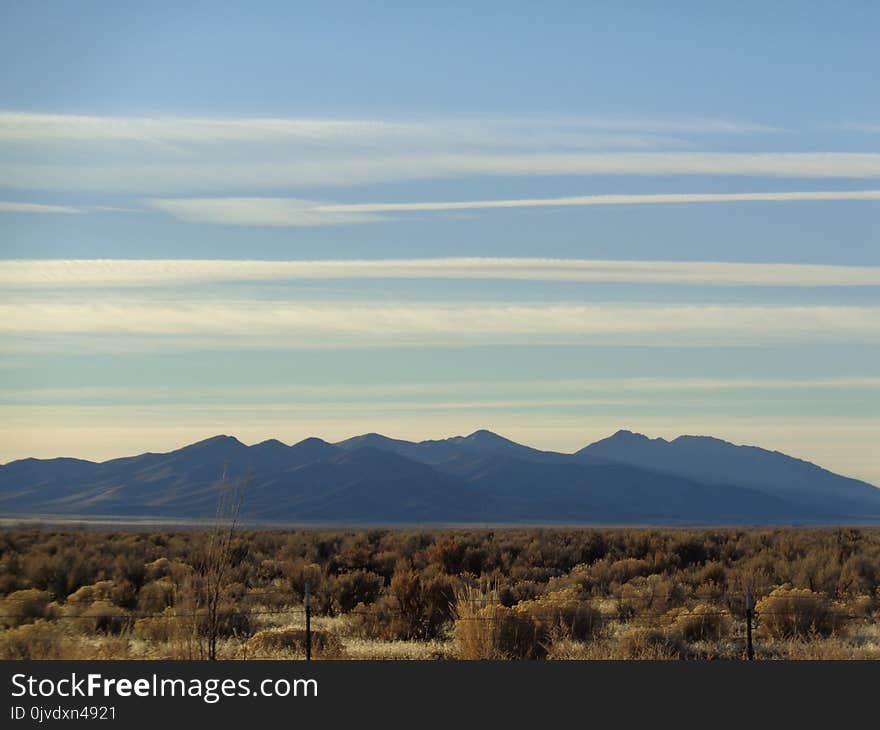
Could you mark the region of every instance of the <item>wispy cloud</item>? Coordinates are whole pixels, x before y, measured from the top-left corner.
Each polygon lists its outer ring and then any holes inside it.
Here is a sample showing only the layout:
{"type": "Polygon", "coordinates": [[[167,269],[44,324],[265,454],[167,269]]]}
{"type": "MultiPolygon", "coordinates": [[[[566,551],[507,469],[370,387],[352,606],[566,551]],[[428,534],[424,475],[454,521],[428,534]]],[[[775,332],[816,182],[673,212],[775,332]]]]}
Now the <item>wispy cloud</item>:
{"type": "Polygon", "coordinates": [[[257,282],[334,279],[479,279],[711,285],[774,286],[880,286],[880,267],[801,264],[682,261],[631,261],[531,258],[465,258],[288,261],[159,259],[151,260],[96,259],[92,260],[0,260],[0,285],[7,287],[50,288],[118,286],[170,286],[229,281],[257,282]]]}
{"type": "Polygon", "coordinates": [[[65,206],[15,202],[6,202],[0,201],[0,212],[13,213],[44,214],[79,214],[84,212],[81,208],[65,206]]]}
{"type": "Polygon", "coordinates": [[[155,117],[123,117],[37,113],[14,111],[0,111],[0,140],[37,142],[93,141],[167,142],[248,141],[288,139],[306,141],[370,140],[388,138],[488,140],[493,138],[507,143],[529,137],[532,143],[540,144],[542,134],[551,140],[574,143],[586,132],[673,134],[709,134],[732,135],[778,132],[776,127],[742,121],[714,118],[665,119],[622,117],[533,117],[521,118],[463,117],[397,119],[258,118],[250,117],[229,118],[155,117]]]}
{"type": "Polygon", "coordinates": [[[181,220],[197,223],[210,223],[228,225],[300,226],[322,226],[380,222],[386,218],[374,213],[343,210],[334,211],[314,202],[289,198],[208,198],[204,199],[155,199],[147,201],[147,205],[172,215],[181,220]]]}
{"type": "Polygon", "coordinates": [[[880,190],[861,190],[855,191],[757,192],[710,194],[683,193],[679,194],[614,194],[522,199],[435,202],[360,203],[356,204],[325,203],[293,198],[217,198],[151,199],[146,204],[189,222],[232,225],[269,226],[310,226],[370,223],[388,219],[376,214],[393,213],[457,211],[466,210],[623,205],[670,205],[710,203],[838,201],[853,200],[880,201],[880,190]]]}
{"type": "Polygon", "coordinates": [[[0,186],[15,189],[122,193],[161,196],[294,189],[477,176],[616,175],[711,175],[812,178],[880,178],[880,155],[872,153],[773,152],[712,152],[705,149],[721,136],[778,132],[767,125],[720,119],[663,119],[563,117],[366,119],[202,118],[86,116],[0,111],[0,186]]]}
{"type": "Polygon", "coordinates": [[[516,343],[636,342],[642,344],[685,344],[777,342],[880,342],[880,308],[867,306],[689,306],[545,304],[451,304],[299,303],[268,301],[141,300],[126,298],[86,302],[49,300],[0,303],[0,332],[9,335],[79,335],[184,336],[188,339],[176,342],[176,347],[193,347],[199,337],[229,347],[258,345],[262,339],[282,348],[342,346],[350,347],[516,343]]]}
{"type": "Polygon", "coordinates": [[[215,149],[195,155],[154,156],[150,161],[135,159],[118,160],[111,155],[96,155],[84,162],[37,159],[27,162],[3,162],[0,166],[0,186],[8,188],[163,195],[193,192],[346,186],[476,176],[582,176],[591,175],[646,176],[678,175],[870,179],[880,178],[880,153],[805,153],[663,152],[554,153],[465,151],[457,147],[444,152],[420,150],[409,152],[399,147],[378,156],[362,150],[356,154],[306,155],[268,149],[258,156],[245,150],[215,149]]]}
{"type": "Polygon", "coordinates": [[[554,398],[565,397],[564,403],[573,403],[578,396],[603,396],[612,398],[619,403],[643,400],[658,395],[674,399],[690,396],[702,400],[709,394],[720,395],[753,393],[762,398],[775,391],[880,391],[880,376],[831,376],[807,378],[606,377],[522,380],[384,383],[380,384],[301,384],[275,383],[262,385],[184,386],[151,387],[138,385],[126,386],[83,386],[72,388],[0,388],[0,403],[23,405],[74,403],[104,404],[213,403],[231,405],[243,403],[253,405],[293,403],[300,404],[398,404],[402,401],[424,403],[455,398],[497,403],[555,404],[554,398]]]}
{"type": "Polygon", "coordinates": [[[84,206],[72,206],[21,202],[8,202],[0,201],[0,213],[48,214],[53,215],[59,214],[76,215],[90,213],[130,213],[143,212],[143,209],[117,206],[94,205],[84,206]]]}

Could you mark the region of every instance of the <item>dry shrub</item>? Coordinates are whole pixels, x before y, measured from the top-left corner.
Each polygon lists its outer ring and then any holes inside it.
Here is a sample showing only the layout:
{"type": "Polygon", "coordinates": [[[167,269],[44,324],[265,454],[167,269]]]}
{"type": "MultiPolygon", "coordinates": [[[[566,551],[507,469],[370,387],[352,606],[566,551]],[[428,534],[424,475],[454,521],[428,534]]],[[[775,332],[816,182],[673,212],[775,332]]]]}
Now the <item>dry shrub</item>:
{"type": "Polygon", "coordinates": [[[105,600],[99,600],[94,602],[77,617],[80,630],[103,634],[118,634],[130,627],[131,619],[125,610],[105,600]]]}
{"type": "MultiPolygon", "coordinates": [[[[252,636],[255,630],[255,618],[248,608],[242,608],[230,603],[224,603],[218,608],[216,626],[216,634],[218,638],[246,638],[252,636]]],[[[204,609],[198,609],[197,618],[200,635],[207,636],[210,626],[208,611],[204,609]]]]}
{"type": "MultiPolygon", "coordinates": [[[[279,653],[306,654],[306,632],[304,628],[287,627],[261,631],[255,634],[248,642],[248,651],[256,655],[271,655],[279,653]]],[[[313,655],[325,658],[332,658],[341,657],[344,653],[344,649],[340,639],[337,635],[325,630],[312,630],[312,645],[313,655]]]]}
{"type": "Polygon", "coordinates": [[[653,568],[647,560],[628,557],[612,562],[608,567],[609,582],[612,582],[620,584],[625,583],[635,577],[648,575],[652,572],[653,568]]]}
{"type": "Polygon", "coordinates": [[[684,597],[680,586],[667,577],[658,574],[636,577],[620,587],[617,594],[619,616],[625,619],[634,616],[663,613],[669,610],[682,601],[684,597]]]}
{"type": "Polygon", "coordinates": [[[661,660],[684,659],[688,657],[688,650],[679,637],[659,629],[646,627],[634,627],[621,636],[617,643],[618,658],[628,660],[661,660]]]}
{"type": "Polygon", "coordinates": [[[773,590],[770,594],[759,601],[755,607],[761,634],[777,639],[813,635],[828,635],[834,630],[834,622],[830,604],[827,598],[808,589],[799,589],[783,586],[773,590]]]}
{"type": "Polygon", "coordinates": [[[0,601],[0,625],[7,627],[13,627],[32,622],[41,618],[50,618],[53,614],[53,607],[51,603],[51,595],[47,592],[34,589],[28,589],[13,592],[0,601]]]}
{"type": "Polygon", "coordinates": [[[580,599],[574,589],[564,589],[509,607],[498,604],[496,591],[484,592],[471,588],[456,593],[455,616],[455,637],[460,657],[464,659],[544,659],[554,643],[569,640],[585,641],[593,638],[602,625],[602,617],[598,609],[580,599]]]}
{"type": "Polygon", "coordinates": [[[534,659],[546,656],[546,647],[540,644],[539,628],[526,612],[498,605],[479,607],[469,615],[460,615],[455,624],[455,638],[460,658],[468,660],[491,659],[534,659]]]}
{"type": "Polygon", "coordinates": [[[229,639],[240,639],[252,636],[256,627],[254,621],[255,617],[248,608],[242,609],[228,602],[220,607],[217,625],[217,635],[222,638],[229,639]]]}
{"type": "Polygon", "coordinates": [[[161,557],[145,565],[145,580],[152,581],[171,575],[171,561],[166,557],[161,557]]]}
{"type": "Polygon", "coordinates": [[[172,581],[167,578],[162,578],[146,584],[141,588],[138,594],[137,605],[138,610],[143,613],[160,613],[168,607],[173,605],[175,601],[175,587],[172,581]]]}
{"type": "Polygon", "coordinates": [[[135,621],[133,632],[135,638],[151,643],[166,643],[180,638],[185,628],[178,618],[171,613],[161,616],[141,618],[135,621]]]}
{"type": "Polygon", "coordinates": [[[0,659],[9,660],[52,660],[70,658],[70,641],[57,625],[44,620],[38,620],[33,623],[22,625],[15,628],[0,632],[0,659]]]}
{"type": "Polygon", "coordinates": [[[841,602],[834,605],[831,609],[854,618],[861,618],[868,619],[873,614],[877,599],[869,595],[858,595],[860,596],[847,597],[841,602]]]}
{"type": "Polygon", "coordinates": [[[352,633],[362,638],[390,640],[432,640],[444,635],[452,618],[452,603],[455,597],[456,580],[448,575],[429,570],[419,573],[406,561],[401,561],[396,565],[387,593],[371,604],[359,603],[349,615],[349,625],[352,633]]]}
{"type": "Polygon", "coordinates": [[[602,626],[602,616],[599,610],[589,603],[582,601],[574,590],[567,589],[550,593],[538,599],[522,602],[515,607],[516,610],[527,615],[535,624],[541,642],[546,643],[552,638],[564,638],[582,641],[591,640],[602,626]]]}
{"type": "Polygon", "coordinates": [[[546,655],[546,647],[541,645],[538,627],[528,613],[498,604],[495,591],[485,592],[468,587],[456,592],[454,635],[459,657],[468,660],[495,659],[529,659],[540,658],[546,655]]]}
{"type": "Polygon", "coordinates": [[[107,580],[98,582],[94,584],[83,586],[67,597],[67,602],[82,605],[88,605],[96,601],[110,601],[113,593],[114,585],[112,581],[107,580]]]}
{"type": "Polygon", "coordinates": [[[688,641],[696,641],[719,640],[729,635],[732,623],[729,615],[717,607],[706,604],[699,604],[690,609],[686,608],[671,609],[663,618],[662,624],[670,631],[688,641]]]}
{"type": "Polygon", "coordinates": [[[371,605],[359,604],[347,615],[348,621],[348,629],[351,634],[360,638],[387,641],[403,641],[415,639],[418,629],[415,621],[409,616],[401,612],[399,604],[394,596],[384,596],[371,605]]]}
{"type": "Polygon", "coordinates": [[[362,570],[355,570],[338,575],[332,583],[331,593],[334,612],[347,613],[360,603],[367,604],[373,603],[379,596],[384,586],[384,577],[371,572],[362,570]]]}

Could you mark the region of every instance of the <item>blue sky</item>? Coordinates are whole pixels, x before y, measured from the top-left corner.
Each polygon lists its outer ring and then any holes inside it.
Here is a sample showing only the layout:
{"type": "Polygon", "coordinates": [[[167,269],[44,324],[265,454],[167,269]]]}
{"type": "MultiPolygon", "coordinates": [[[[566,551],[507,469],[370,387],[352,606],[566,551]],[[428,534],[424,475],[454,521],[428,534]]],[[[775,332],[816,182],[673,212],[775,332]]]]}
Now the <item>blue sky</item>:
{"type": "Polygon", "coordinates": [[[173,447],[223,431],[251,442],[275,436],[289,443],[313,434],[333,440],[371,429],[416,440],[490,428],[533,445],[570,451],[622,427],[667,437],[696,432],[774,448],[880,483],[874,451],[880,430],[880,98],[875,92],[880,13],[874,3],[780,3],[480,4],[448,3],[429,9],[404,4],[14,3],[6,4],[0,40],[0,309],[0,462],[28,455],[104,457],[173,447]]]}

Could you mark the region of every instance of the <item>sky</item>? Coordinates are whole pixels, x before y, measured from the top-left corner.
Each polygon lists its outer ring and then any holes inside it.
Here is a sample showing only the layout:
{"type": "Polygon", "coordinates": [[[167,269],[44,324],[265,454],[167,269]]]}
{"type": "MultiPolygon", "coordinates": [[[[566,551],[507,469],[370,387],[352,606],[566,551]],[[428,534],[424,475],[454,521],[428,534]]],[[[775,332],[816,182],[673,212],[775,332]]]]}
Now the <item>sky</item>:
{"type": "Polygon", "coordinates": [[[419,441],[489,429],[533,446],[570,452],[624,427],[656,438],[698,433],[781,451],[880,485],[880,119],[876,80],[880,11],[875,2],[824,3],[410,3],[6,2],[0,32],[0,388],[0,463],[28,456],[102,458],[170,449],[223,432],[250,443],[276,437],[290,444],[311,435],[336,440],[371,431],[419,441]]]}

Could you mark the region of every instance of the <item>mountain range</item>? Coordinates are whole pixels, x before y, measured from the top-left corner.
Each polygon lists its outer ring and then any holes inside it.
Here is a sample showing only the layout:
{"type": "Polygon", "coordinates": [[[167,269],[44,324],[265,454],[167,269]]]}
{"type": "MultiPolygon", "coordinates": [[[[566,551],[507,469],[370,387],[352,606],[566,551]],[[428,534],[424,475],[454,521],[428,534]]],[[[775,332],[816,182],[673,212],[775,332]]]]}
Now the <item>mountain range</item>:
{"type": "Polygon", "coordinates": [[[242,514],[248,520],[278,523],[418,524],[434,523],[525,524],[779,524],[880,523],[880,489],[865,482],[841,476],[785,454],[703,436],[682,436],[670,441],[621,430],[572,454],[533,449],[482,429],[467,436],[417,442],[397,440],[373,432],[333,444],[313,437],[290,446],[273,439],[249,446],[230,436],[216,436],[168,453],[149,453],[97,463],[73,458],[23,459],[0,466],[0,513],[9,516],[55,516],[202,519],[214,516],[221,482],[246,483],[242,514]]]}

